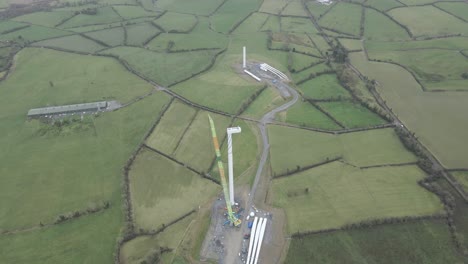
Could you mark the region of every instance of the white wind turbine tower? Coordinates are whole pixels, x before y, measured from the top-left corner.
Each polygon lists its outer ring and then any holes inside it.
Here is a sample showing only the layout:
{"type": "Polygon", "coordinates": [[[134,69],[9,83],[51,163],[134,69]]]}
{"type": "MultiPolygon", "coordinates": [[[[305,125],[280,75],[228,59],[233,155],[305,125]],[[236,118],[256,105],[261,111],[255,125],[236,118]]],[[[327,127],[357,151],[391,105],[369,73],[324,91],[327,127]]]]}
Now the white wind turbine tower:
{"type": "Polygon", "coordinates": [[[231,128],[227,128],[228,142],[228,157],[229,177],[229,185],[230,201],[233,206],[235,204],[234,197],[234,189],[233,168],[233,153],[232,138],[232,134],[241,133],[241,128],[239,127],[229,127],[231,128]]]}

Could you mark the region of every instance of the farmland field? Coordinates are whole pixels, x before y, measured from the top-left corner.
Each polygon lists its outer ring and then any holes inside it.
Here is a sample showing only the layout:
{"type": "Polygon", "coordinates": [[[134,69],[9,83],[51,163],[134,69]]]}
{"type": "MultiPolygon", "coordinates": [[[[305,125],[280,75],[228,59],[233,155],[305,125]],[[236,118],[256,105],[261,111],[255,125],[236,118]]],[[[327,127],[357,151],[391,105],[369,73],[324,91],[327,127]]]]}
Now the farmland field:
{"type": "Polygon", "coordinates": [[[389,168],[358,169],[340,162],[332,163],[298,173],[291,176],[274,180],[272,186],[272,205],[284,208],[287,216],[289,233],[320,230],[320,229],[337,228],[350,223],[379,218],[408,216],[429,215],[441,212],[443,207],[437,196],[428,192],[416,183],[426,175],[416,166],[405,166],[389,168]]]}
{"type": "Polygon", "coordinates": [[[332,7],[332,11],[330,11],[320,19],[319,24],[325,27],[329,28],[352,35],[357,36],[359,35],[359,29],[361,14],[361,7],[357,5],[341,2],[332,7]]]}
{"type": "Polygon", "coordinates": [[[415,157],[405,149],[392,129],[382,129],[336,135],[308,131],[300,129],[289,128],[278,126],[269,126],[268,131],[271,143],[270,153],[271,157],[271,166],[274,173],[282,173],[288,170],[296,169],[296,166],[306,166],[318,163],[330,158],[341,157],[347,162],[358,167],[385,164],[390,164],[410,162],[415,161],[415,157]],[[293,152],[295,155],[288,155],[293,152]]]}
{"type": "Polygon", "coordinates": [[[133,165],[129,175],[131,183],[130,188],[136,224],[140,227],[147,230],[156,229],[160,228],[162,224],[167,224],[172,221],[194,209],[206,201],[219,190],[218,186],[211,181],[207,180],[178,164],[158,154],[154,153],[149,150],[143,149],[138,155],[133,165]]]}
{"type": "Polygon", "coordinates": [[[408,40],[409,36],[405,29],[393,21],[389,18],[374,10],[370,9],[366,9],[364,33],[365,38],[369,40],[387,40],[391,41],[396,40],[408,40]],[[383,26],[386,30],[381,30],[383,26]]]}
{"type": "Polygon", "coordinates": [[[326,102],[322,103],[318,103],[324,110],[330,114],[347,128],[367,127],[381,125],[385,124],[386,122],[376,114],[372,112],[363,106],[356,103],[348,102],[326,102]]]}
{"type": "Polygon", "coordinates": [[[368,229],[363,229],[344,231],[340,231],[330,234],[322,234],[314,235],[302,238],[293,238],[285,263],[306,264],[311,262],[328,263],[379,263],[383,264],[400,263],[404,264],[421,263],[463,263],[461,256],[453,249],[449,231],[446,225],[441,221],[423,221],[421,222],[380,226],[368,229]]]}
{"type": "Polygon", "coordinates": [[[126,26],[127,38],[127,45],[131,45],[140,46],[151,39],[152,38],[156,36],[160,31],[150,23],[146,22],[148,23],[142,23],[126,26]]]}
{"type": "Polygon", "coordinates": [[[164,114],[158,125],[147,140],[147,145],[167,154],[172,154],[184,133],[197,113],[196,110],[186,105],[179,101],[176,101],[172,103],[170,107],[164,114]]]}
{"type": "Polygon", "coordinates": [[[64,23],[59,26],[62,28],[70,28],[96,24],[103,24],[120,21],[123,19],[110,7],[105,7],[101,8],[97,8],[97,15],[79,14],[64,23]]]}
{"type": "Polygon", "coordinates": [[[468,35],[468,28],[464,22],[432,6],[422,6],[420,7],[407,7],[397,8],[389,11],[389,14],[398,21],[409,28],[409,29],[414,35],[419,37],[436,36],[452,34],[459,34],[468,35]]]}
{"type": "Polygon", "coordinates": [[[456,179],[462,186],[465,190],[467,193],[468,191],[468,172],[465,172],[462,171],[458,172],[454,172],[452,173],[456,179]]]}
{"type": "Polygon", "coordinates": [[[69,36],[61,37],[42,41],[36,42],[32,45],[38,47],[44,47],[57,48],[59,49],[75,51],[89,53],[94,53],[105,48],[106,47],[94,41],[79,35],[73,35],[69,36]]]}
{"type": "Polygon", "coordinates": [[[448,2],[444,3],[444,2],[434,4],[438,7],[452,14],[465,20],[468,20],[468,4],[465,2],[448,2]]]}
{"type": "Polygon", "coordinates": [[[264,90],[250,106],[242,114],[246,116],[258,118],[262,116],[267,112],[280,105],[284,103],[285,101],[276,89],[269,87],[264,90]]]}
{"type": "Polygon", "coordinates": [[[350,98],[349,92],[342,87],[339,83],[335,75],[325,74],[312,79],[303,83],[299,85],[300,90],[301,90],[306,98],[319,99],[342,98],[350,98]]]}
{"type": "Polygon", "coordinates": [[[339,130],[340,128],[336,123],[309,103],[307,102],[301,102],[296,104],[285,112],[279,113],[277,117],[278,121],[286,122],[301,126],[306,126],[323,129],[330,130],[339,130]]]}
{"type": "Polygon", "coordinates": [[[377,88],[382,95],[384,99],[388,101],[390,106],[406,125],[414,131],[423,144],[432,151],[442,164],[448,168],[460,168],[467,167],[468,163],[464,157],[467,153],[468,146],[467,141],[463,140],[468,132],[466,124],[468,123],[467,117],[464,113],[468,112],[468,96],[464,93],[431,93],[423,92],[418,84],[412,76],[402,68],[398,66],[384,63],[372,62],[366,61],[364,54],[354,53],[350,56],[352,64],[366,75],[377,80],[381,84],[377,88]],[[396,79],[390,76],[400,76],[396,79]],[[447,131],[447,127],[453,128],[447,131]],[[400,99],[405,97],[405,101],[400,99]]]}
{"type": "Polygon", "coordinates": [[[86,35],[94,39],[101,41],[110,46],[114,46],[123,45],[124,43],[125,33],[123,28],[121,27],[112,28],[112,29],[96,31],[88,33],[86,35]]]}

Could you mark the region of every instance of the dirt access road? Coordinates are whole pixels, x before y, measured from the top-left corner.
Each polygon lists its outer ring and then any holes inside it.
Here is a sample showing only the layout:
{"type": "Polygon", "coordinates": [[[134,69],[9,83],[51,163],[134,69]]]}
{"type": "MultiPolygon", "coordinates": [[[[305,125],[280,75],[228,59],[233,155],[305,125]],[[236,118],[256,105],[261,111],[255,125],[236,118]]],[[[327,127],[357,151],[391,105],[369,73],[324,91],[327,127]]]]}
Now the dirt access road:
{"type": "MultiPolygon", "coordinates": [[[[263,147],[261,156],[256,173],[254,181],[245,208],[246,216],[251,209],[254,202],[255,195],[264,169],[268,158],[270,146],[266,126],[274,120],[275,115],[278,113],[286,110],[292,106],[297,102],[299,98],[299,94],[295,89],[284,83],[281,83],[282,86],[287,88],[292,96],[292,100],[272,110],[265,114],[257,124],[261,134],[262,142],[263,147]]],[[[227,252],[225,260],[225,264],[238,263],[242,263],[238,255],[239,252],[227,252]]],[[[243,223],[242,228],[242,235],[250,232],[247,226],[247,223],[243,223]]],[[[239,241],[235,241],[235,244],[240,245],[242,244],[243,236],[237,236],[239,241]]],[[[270,82],[271,85],[275,86],[276,83],[270,82]]],[[[270,232],[275,231],[271,228],[269,228],[270,232]]],[[[277,80],[276,84],[277,83],[281,80],[277,80]]]]}

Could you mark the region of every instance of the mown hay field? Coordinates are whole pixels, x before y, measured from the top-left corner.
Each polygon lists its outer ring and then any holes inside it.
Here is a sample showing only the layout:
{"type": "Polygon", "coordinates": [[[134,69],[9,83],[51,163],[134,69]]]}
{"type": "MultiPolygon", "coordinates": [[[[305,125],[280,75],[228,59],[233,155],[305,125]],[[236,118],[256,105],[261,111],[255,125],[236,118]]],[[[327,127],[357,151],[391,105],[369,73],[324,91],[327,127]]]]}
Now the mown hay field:
{"type": "Polygon", "coordinates": [[[437,196],[427,191],[416,183],[426,175],[416,166],[387,167],[367,169],[359,169],[340,162],[335,162],[308,170],[286,177],[273,180],[271,187],[271,193],[272,205],[282,208],[286,211],[288,231],[290,233],[336,228],[356,222],[380,218],[429,215],[442,212],[443,207],[437,196]]]}

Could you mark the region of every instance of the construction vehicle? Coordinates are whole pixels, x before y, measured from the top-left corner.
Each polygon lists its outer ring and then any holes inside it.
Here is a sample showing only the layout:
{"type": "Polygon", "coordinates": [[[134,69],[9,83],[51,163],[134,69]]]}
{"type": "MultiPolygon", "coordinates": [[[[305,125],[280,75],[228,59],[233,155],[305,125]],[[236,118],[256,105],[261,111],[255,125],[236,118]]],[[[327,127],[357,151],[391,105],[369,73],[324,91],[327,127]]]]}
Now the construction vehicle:
{"type": "Polygon", "coordinates": [[[211,116],[208,115],[212,136],[216,157],[216,161],[217,163],[222,186],[225,200],[226,204],[227,214],[227,218],[231,225],[238,227],[241,225],[241,221],[233,212],[229,196],[227,182],[226,183],[225,173],[223,165],[221,158],[221,152],[220,154],[219,144],[213,120],[212,120],[211,116]]]}

